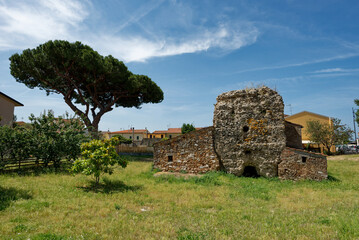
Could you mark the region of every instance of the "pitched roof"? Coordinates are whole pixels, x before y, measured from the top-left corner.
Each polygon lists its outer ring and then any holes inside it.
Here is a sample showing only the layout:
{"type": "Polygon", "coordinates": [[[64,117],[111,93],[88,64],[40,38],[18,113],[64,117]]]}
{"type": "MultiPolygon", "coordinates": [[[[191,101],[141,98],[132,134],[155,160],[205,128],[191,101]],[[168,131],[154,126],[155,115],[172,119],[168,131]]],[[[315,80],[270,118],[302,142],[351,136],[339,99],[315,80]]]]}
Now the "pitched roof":
{"type": "Polygon", "coordinates": [[[157,130],[151,133],[154,134],[164,134],[169,132],[166,130],[157,130]]]}
{"type": "MultiPolygon", "coordinates": [[[[166,134],[164,133],[173,134],[180,134],[182,133],[181,128],[168,128],[168,130],[157,130],[152,133],[155,134],[166,134]]],[[[197,130],[201,129],[203,127],[196,127],[198,128],[194,128],[197,130]]]]}
{"type": "Polygon", "coordinates": [[[146,129],[136,129],[134,130],[130,129],[128,130],[124,130],[120,131],[110,132],[110,134],[132,134],[133,131],[135,134],[146,133],[149,131],[146,129]]]}
{"type": "Polygon", "coordinates": [[[305,114],[317,116],[323,118],[330,118],[330,117],[323,115],[307,111],[303,111],[286,117],[284,118],[286,119],[298,116],[299,115],[305,115],[305,114]]]}
{"type": "Polygon", "coordinates": [[[14,103],[16,107],[17,106],[25,106],[23,104],[19,102],[5,94],[1,92],[0,91],[0,96],[1,96],[14,103]]]}
{"type": "Polygon", "coordinates": [[[300,127],[301,128],[303,128],[303,126],[299,124],[298,124],[285,120],[285,123],[288,124],[300,127]]]}

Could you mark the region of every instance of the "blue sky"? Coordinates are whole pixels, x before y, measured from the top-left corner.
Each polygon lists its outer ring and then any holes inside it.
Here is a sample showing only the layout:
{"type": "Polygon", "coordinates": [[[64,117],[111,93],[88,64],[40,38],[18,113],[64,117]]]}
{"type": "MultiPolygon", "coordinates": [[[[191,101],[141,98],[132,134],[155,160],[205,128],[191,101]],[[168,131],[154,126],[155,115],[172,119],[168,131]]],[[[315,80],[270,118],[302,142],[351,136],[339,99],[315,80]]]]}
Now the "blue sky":
{"type": "Polygon", "coordinates": [[[104,56],[110,54],[123,61],[133,73],[147,75],[161,87],[165,94],[163,103],[143,105],[141,109],[129,109],[117,108],[103,117],[100,124],[100,129],[114,131],[131,127],[140,128],[147,128],[151,131],[180,126],[184,123],[192,123],[199,127],[212,125],[213,110],[217,95],[223,92],[252,86],[265,85],[276,89],[283,97],[286,114],[308,111],[339,118],[352,127],[352,114],[353,100],[359,96],[359,1],[332,0],[302,1],[286,0],[280,1],[202,0],[184,1],[168,0],[138,1],[60,0],[16,1],[0,0],[0,90],[23,103],[25,107],[17,107],[15,113],[19,120],[28,121],[28,116],[32,113],[39,115],[44,109],[53,109],[56,115],[61,115],[67,111],[72,113],[59,95],[46,96],[44,91],[30,89],[15,81],[9,72],[9,56],[26,48],[32,48],[49,40],[60,39],[71,41],[80,41],[89,45],[104,56]]]}

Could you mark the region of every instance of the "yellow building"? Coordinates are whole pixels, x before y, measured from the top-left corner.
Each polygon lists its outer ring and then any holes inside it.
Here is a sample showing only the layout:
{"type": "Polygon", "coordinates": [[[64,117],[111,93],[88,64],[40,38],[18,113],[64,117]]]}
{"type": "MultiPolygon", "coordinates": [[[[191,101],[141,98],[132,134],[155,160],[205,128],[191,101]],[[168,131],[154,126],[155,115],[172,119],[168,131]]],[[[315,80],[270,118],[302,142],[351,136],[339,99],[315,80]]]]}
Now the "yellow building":
{"type": "MultiPolygon", "coordinates": [[[[316,150],[322,152],[323,154],[323,146],[318,144],[312,143],[309,139],[309,137],[306,131],[308,121],[318,121],[323,124],[327,124],[332,125],[332,121],[331,118],[326,116],[306,111],[304,111],[299,113],[285,117],[286,121],[294,123],[303,126],[302,131],[302,143],[304,147],[308,147],[312,149],[312,150],[316,150]]],[[[332,146],[331,152],[335,152],[335,146],[332,146]]]]}
{"type": "Polygon", "coordinates": [[[178,136],[182,134],[181,132],[181,128],[168,128],[168,130],[157,130],[150,134],[149,133],[149,138],[166,138],[170,139],[174,137],[178,136]]]}

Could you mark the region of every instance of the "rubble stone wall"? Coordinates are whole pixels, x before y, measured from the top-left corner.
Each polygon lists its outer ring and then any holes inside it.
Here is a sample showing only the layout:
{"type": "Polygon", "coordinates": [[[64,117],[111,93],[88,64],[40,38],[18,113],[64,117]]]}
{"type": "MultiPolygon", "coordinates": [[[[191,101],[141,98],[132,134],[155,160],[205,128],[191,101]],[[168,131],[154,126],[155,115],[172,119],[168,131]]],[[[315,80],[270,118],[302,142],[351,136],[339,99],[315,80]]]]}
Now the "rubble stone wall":
{"type": "Polygon", "coordinates": [[[285,148],[281,155],[281,162],[278,167],[278,175],[280,179],[287,180],[302,180],[300,179],[316,180],[320,181],[328,178],[327,169],[327,160],[325,155],[310,152],[303,150],[291,148],[285,148]]]}
{"type": "Polygon", "coordinates": [[[179,172],[183,171],[189,173],[203,173],[220,169],[220,165],[219,160],[214,150],[213,137],[213,127],[209,127],[198,130],[167,140],[158,142],[154,144],[154,167],[163,171],[168,171],[179,172]]]}
{"type": "Polygon", "coordinates": [[[288,147],[300,149],[303,149],[302,141],[302,137],[301,130],[302,126],[296,124],[290,123],[292,122],[285,121],[285,128],[286,142],[286,146],[288,147]]]}
{"type": "Polygon", "coordinates": [[[261,87],[261,88],[232,91],[219,95],[215,106],[213,124],[214,122],[214,137],[215,149],[226,171],[235,175],[241,176],[247,166],[254,167],[259,175],[267,177],[274,177],[278,175],[278,165],[281,160],[281,154],[286,145],[285,129],[284,124],[284,106],[282,98],[277,92],[267,87],[261,87]]]}

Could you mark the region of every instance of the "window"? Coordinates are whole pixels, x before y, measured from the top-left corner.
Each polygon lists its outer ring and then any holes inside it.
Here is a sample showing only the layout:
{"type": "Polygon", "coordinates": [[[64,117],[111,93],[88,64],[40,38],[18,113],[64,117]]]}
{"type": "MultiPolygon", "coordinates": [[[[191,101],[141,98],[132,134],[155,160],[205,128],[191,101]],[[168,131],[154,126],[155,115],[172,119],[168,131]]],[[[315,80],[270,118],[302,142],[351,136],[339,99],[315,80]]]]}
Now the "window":
{"type": "Polygon", "coordinates": [[[163,138],[163,135],[161,135],[161,138],[163,138]]]}
{"type": "Polygon", "coordinates": [[[172,155],[168,155],[168,162],[173,162],[173,156],[172,155]]]}
{"type": "Polygon", "coordinates": [[[170,140],[172,137],[172,135],[169,135],[170,140]]]}
{"type": "Polygon", "coordinates": [[[129,139],[132,139],[132,136],[130,136],[129,139]]]}
{"type": "Polygon", "coordinates": [[[139,140],[139,136],[135,137],[138,139],[136,140],[139,140]]]}

